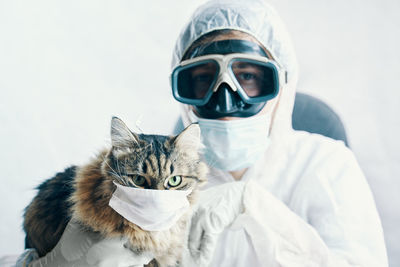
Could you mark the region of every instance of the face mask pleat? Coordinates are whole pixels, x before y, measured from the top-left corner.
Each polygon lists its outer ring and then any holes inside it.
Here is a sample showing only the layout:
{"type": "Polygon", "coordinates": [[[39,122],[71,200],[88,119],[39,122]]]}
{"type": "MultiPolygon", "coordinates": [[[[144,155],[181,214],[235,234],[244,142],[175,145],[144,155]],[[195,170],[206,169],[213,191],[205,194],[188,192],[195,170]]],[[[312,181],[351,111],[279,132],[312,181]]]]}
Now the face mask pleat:
{"type": "Polygon", "coordinates": [[[189,190],[155,190],[134,188],[120,185],[114,182],[116,189],[108,205],[111,207],[122,216],[129,221],[148,231],[162,231],[171,228],[187,210],[189,206],[189,203],[186,197],[192,192],[189,190]]]}
{"type": "Polygon", "coordinates": [[[201,129],[202,139],[205,146],[203,154],[206,161],[210,166],[219,169],[229,171],[239,170],[249,167],[263,155],[269,144],[269,130],[271,119],[270,114],[262,114],[254,117],[231,120],[214,120],[199,118],[190,110],[189,115],[192,122],[198,122],[201,129]]]}

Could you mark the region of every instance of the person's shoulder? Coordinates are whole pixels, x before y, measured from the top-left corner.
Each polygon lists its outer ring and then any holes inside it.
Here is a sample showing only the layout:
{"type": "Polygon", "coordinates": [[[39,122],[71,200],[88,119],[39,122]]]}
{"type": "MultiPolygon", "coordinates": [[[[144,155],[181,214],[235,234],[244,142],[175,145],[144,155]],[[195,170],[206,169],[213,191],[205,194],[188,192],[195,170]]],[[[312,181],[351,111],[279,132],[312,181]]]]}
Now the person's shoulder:
{"type": "Polygon", "coordinates": [[[369,191],[366,179],[354,154],[342,141],[338,141],[321,135],[302,132],[298,132],[293,135],[292,149],[293,151],[291,157],[293,163],[297,165],[295,193],[304,197],[303,193],[305,194],[310,186],[319,190],[331,188],[335,193],[340,194],[341,188],[357,188],[363,191],[369,191]]]}
{"type": "Polygon", "coordinates": [[[292,155],[292,159],[299,159],[308,165],[311,169],[329,169],[333,168],[337,170],[342,166],[351,164],[352,165],[357,164],[356,160],[352,151],[340,140],[336,140],[322,135],[310,133],[302,131],[294,131],[290,143],[290,154],[292,155]]]}
{"type": "Polygon", "coordinates": [[[319,154],[344,153],[346,154],[350,152],[351,154],[351,151],[345,144],[342,140],[336,140],[319,134],[311,133],[303,131],[293,131],[290,144],[291,143],[290,147],[291,151],[301,151],[305,150],[312,154],[319,154]]]}

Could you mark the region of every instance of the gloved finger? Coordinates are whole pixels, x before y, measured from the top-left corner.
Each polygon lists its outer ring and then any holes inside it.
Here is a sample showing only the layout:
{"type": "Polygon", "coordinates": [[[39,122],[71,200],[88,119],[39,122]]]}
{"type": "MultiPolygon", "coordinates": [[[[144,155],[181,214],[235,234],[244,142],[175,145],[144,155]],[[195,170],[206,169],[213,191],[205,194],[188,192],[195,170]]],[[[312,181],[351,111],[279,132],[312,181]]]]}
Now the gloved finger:
{"type": "Polygon", "coordinates": [[[198,211],[193,214],[191,221],[189,236],[188,241],[188,247],[190,252],[194,257],[198,254],[201,242],[202,236],[204,231],[204,227],[202,225],[202,220],[204,220],[204,216],[202,216],[203,213],[198,211]]]}
{"type": "Polygon", "coordinates": [[[199,253],[197,257],[197,261],[199,266],[207,266],[210,264],[214,254],[217,244],[218,239],[218,235],[205,233],[202,237],[201,242],[199,253]]]}
{"type": "Polygon", "coordinates": [[[215,210],[208,212],[207,216],[204,219],[204,226],[208,233],[211,234],[217,234],[221,233],[230,222],[230,218],[227,213],[225,208],[225,210],[217,211],[215,210]]]}
{"type": "MultiPolygon", "coordinates": [[[[204,209],[200,209],[195,212],[192,218],[191,223],[188,241],[188,246],[191,254],[196,258],[204,242],[204,235],[209,236],[218,236],[225,228],[229,224],[225,221],[227,216],[222,216],[214,211],[205,211],[204,209]]],[[[222,212],[222,214],[226,211],[222,212]]]]}
{"type": "Polygon", "coordinates": [[[151,261],[154,257],[149,253],[136,253],[124,247],[126,240],[117,236],[116,238],[111,238],[105,239],[93,245],[89,250],[86,256],[86,260],[89,264],[97,266],[123,266],[142,265],[146,264],[151,261]]]}
{"type": "Polygon", "coordinates": [[[90,232],[83,228],[80,224],[73,221],[70,221],[67,226],[60,240],[56,246],[60,246],[60,251],[64,258],[68,261],[73,261],[78,259],[82,257],[91,246],[95,242],[100,239],[100,235],[93,232],[90,232]]]}
{"type": "Polygon", "coordinates": [[[138,267],[142,267],[150,262],[150,261],[154,258],[147,255],[144,255],[140,256],[132,253],[130,254],[122,254],[124,255],[119,254],[111,257],[105,257],[101,259],[102,260],[96,262],[96,264],[91,266],[102,267],[111,267],[109,266],[118,267],[133,267],[137,266],[138,267]]]}
{"type": "Polygon", "coordinates": [[[29,263],[34,261],[38,259],[39,257],[39,256],[36,250],[31,248],[32,249],[26,249],[19,257],[16,262],[15,267],[21,267],[28,266],[29,263]]]}

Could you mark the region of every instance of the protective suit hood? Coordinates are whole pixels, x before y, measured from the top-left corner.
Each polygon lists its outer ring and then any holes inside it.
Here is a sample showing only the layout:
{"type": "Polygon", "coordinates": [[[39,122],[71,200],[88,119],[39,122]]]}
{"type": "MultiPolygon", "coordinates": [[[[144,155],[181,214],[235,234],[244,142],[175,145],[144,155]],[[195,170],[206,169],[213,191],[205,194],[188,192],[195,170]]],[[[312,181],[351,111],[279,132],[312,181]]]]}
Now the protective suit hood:
{"type": "MultiPolygon", "coordinates": [[[[216,30],[229,29],[245,32],[251,35],[256,39],[267,49],[274,59],[287,73],[288,84],[281,85],[280,92],[280,97],[272,123],[270,136],[272,142],[269,151],[276,150],[274,147],[277,143],[274,139],[281,139],[292,131],[292,123],[291,119],[298,76],[298,67],[296,57],[289,36],[283,23],[274,9],[264,1],[260,0],[250,0],[246,1],[234,0],[212,0],[199,7],[193,14],[189,22],[185,25],[176,42],[172,60],[172,69],[178,65],[186,51],[197,39],[206,34],[216,30]]],[[[188,115],[189,106],[183,105],[182,119],[185,126],[191,124],[188,115]]]]}

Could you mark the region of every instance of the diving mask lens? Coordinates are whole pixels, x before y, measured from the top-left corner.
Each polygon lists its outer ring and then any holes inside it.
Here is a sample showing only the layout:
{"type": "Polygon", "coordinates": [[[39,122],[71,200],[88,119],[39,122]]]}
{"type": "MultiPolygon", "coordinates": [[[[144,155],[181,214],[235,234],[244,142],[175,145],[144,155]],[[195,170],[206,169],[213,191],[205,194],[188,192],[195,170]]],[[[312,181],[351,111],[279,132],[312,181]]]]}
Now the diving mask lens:
{"type": "Polygon", "coordinates": [[[213,92],[212,90],[217,80],[219,69],[218,63],[215,61],[210,59],[192,63],[175,69],[172,75],[172,85],[174,97],[179,101],[187,104],[196,105],[202,105],[206,103],[213,92]]]}
{"type": "Polygon", "coordinates": [[[269,62],[262,62],[250,59],[243,59],[239,58],[231,61],[229,70],[238,90],[238,92],[241,97],[246,103],[250,104],[262,102],[272,99],[278,94],[279,88],[279,74],[276,67],[269,62]]]}
{"type": "Polygon", "coordinates": [[[210,55],[187,60],[183,61],[181,65],[174,69],[172,76],[172,86],[174,97],[179,101],[186,104],[202,106],[206,104],[209,100],[214,92],[218,90],[218,86],[224,82],[231,85],[235,85],[232,91],[236,91],[245,103],[252,104],[268,101],[276,96],[279,90],[279,74],[276,66],[264,57],[258,60],[253,56],[247,58],[242,53],[242,57],[237,57],[239,54],[230,54],[228,55],[210,55]],[[230,77],[220,75],[220,72],[228,72],[230,77]]]}

